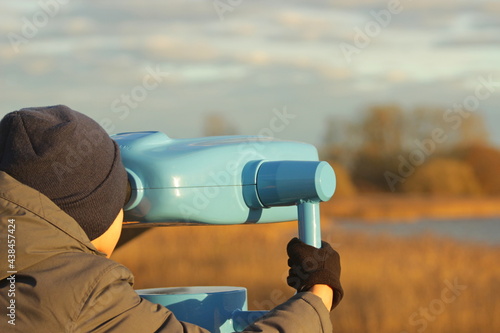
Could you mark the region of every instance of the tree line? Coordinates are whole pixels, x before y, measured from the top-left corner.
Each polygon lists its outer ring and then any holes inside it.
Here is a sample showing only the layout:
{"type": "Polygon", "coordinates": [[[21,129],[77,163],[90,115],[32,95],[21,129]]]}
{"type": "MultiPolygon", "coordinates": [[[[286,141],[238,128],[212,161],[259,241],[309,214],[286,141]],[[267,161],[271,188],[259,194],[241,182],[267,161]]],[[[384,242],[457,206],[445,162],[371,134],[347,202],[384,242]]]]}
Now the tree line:
{"type": "MultiPolygon", "coordinates": [[[[490,137],[480,111],[472,112],[459,108],[447,109],[426,106],[407,109],[395,104],[369,106],[360,116],[353,120],[345,120],[333,115],[325,123],[323,142],[319,148],[321,159],[329,161],[334,167],[337,177],[337,196],[371,192],[382,193],[408,193],[456,196],[500,195],[500,150],[490,144],[490,137]]],[[[238,129],[219,113],[211,113],[206,116],[204,124],[204,136],[222,135],[234,135],[238,133],[238,129]]]]}
{"type": "Polygon", "coordinates": [[[339,194],[347,195],[360,192],[387,192],[461,196],[500,195],[500,150],[491,146],[487,129],[484,121],[479,112],[470,113],[460,109],[446,109],[427,107],[418,107],[407,111],[398,105],[376,105],[366,109],[362,116],[355,120],[345,121],[333,117],[328,120],[321,152],[322,158],[332,162],[337,172],[339,194]]]}

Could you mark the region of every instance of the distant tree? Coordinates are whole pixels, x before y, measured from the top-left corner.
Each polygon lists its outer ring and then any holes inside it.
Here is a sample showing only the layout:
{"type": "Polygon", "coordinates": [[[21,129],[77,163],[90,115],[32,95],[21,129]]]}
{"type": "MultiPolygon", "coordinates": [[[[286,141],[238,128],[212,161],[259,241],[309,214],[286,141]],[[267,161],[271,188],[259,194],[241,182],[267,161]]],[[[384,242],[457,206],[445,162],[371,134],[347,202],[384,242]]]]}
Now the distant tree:
{"type": "Polygon", "coordinates": [[[331,160],[338,162],[349,169],[352,167],[352,163],[363,142],[359,131],[359,127],[356,123],[342,119],[330,117],[325,121],[326,125],[326,129],[320,153],[324,159],[331,160]]]}
{"type": "MultiPolygon", "coordinates": [[[[322,153],[328,158],[338,162],[347,167],[351,173],[352,180],[361,191],[405,191],[402,186],[409,173],[413,175],[413,169],[422,169],[430,161],[437,158],[457,158],[457,153],[464,158],[460,152],[470,147],[487,142],[489,138],[484,121],[479,112],[473,113],[434,107],[421,106],[410,110],[404,110],[398,105],[388,104],[369,107],[358,121],[345,121],[335,118],[330,118],[326,123],[325,143],[322,153]]],[[[453,187],[448,186],[451,192],[453,187]]],[[[448,163],[447,167],[452,168],[448,163]]]]}
{"type": "Polygon", "coordinates": [[[404,114],[402,109],[396,105],[382,105],[371,107],[368,111],[365,117],[361,122],[359,129],[359,134],[363,140],[362,151],[372,156],[385,157],[401,151],[404,137],[404,114]]]}
{"type": "Polygon", "coordinates": [[[349,171],[341,164],[337,162],[329,162],[333,168],[335,172],[336,180],[336,184],[335,197],[351,197],[357,194],[357,190],[352,181],[349,171]]]}
{"type": "Polygon", "coordinates": [[[433,154],[436,153],[440,153],[447,150],[450,146],[449,133],[447,133],[447,127],[443,116],[444,114],[444,110],[440,108],[426,107],[421,106],[405,113],[404,136],[404,150],[410,151],[416,148],[420,142],[424,142],[432,139],[435,132],[440,131],[446,132],[445,134],[447,138],[446,142],[440,142],[434,146],[433,154]]]}
{"type": "Polygon", "coordinates": [[[222,115],[217,113],[213,113],[206,116],[205,118],[204,131],[204,136],[208,136],[235,135],[237,132],[234,126],[228,122],[226,118],[222,115]]]}
{"type": "Polygon", "coordinates": [[[490,195],[500,195],[500,150],[491,146],[481,145],[475,145],[464,150],[462,154],[466,163],[471,166],[484,192],[490,195]]]}
{"type": "MultiPolygon", "coordinates": [[[[398,160],[391,155],[383,156],[378,156],[370,152],[358,152],[354,161],[354,166],[351,173],[353,182],[361,192],[385,192],[391,190],[387,182],[386,173],[389,172],[396,174],[398,166],[398,160]]],[[[395,186],[395,190],[399,190],[399,186],[395,186]]]]}
{"type": "Polygon", "coordinates": [[[468,117],[464,119],[458,128],[459,136],[456,145],[462,147],[468,147],[480,145],[487,145],[490,139],[488,131],[483,117],[478,113],[470,113],[468,117]]]}
{"type": "Polygon", "coordinates": [[[416,193],[436,195],[467,196],[481,194],[481,187],[471,166],[464,162],[456,159],[446,158],[434,158],[427,163],[422,165],[416,169],[415,173],[406,179],[402,186],[403,191],[407,193],[416,193]]]}
{"type": "Polygon", "coordinates": [[[363,191],[388,191],[387,182],[385,176],[385,172],[397,169],[397,160],[396,156],[401,153],[404,139],[404,127],[405,119],[403,111],[400,107],[393,105],[382,105],[373,107],[369,109],[359,124],[358,128],[358,135],[363,139],[353,161],[352,176],[354,183],[363,191]]]}

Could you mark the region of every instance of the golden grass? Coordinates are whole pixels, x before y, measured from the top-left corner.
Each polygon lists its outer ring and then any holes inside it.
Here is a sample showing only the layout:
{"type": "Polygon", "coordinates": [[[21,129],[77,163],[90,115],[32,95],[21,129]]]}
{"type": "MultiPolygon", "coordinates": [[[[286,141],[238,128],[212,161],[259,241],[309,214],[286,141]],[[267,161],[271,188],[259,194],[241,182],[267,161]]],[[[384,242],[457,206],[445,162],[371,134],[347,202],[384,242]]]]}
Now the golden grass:
{"type": "MultiPolygon", "coordinates": [[[[343,231],[337,226],[329,226],[329,232],[323,231],[323,238],[329,241],[340,253],[343,267],[342,280],[346,296],[337,309],[331,313],[335,332],[455,332],[500,332],[500,303],[496,300],[500,294],[500,248],[496,247],[466,244],[425,236],[414,238],[397,238],[373,236],[343,231]]],[[[112,259],[124,264],[132,270],[136,277],[136,288],[209,285],[230,285],[247,287],[249,295],[249,308],[262,309],[276,305],[294,293],[285,283],[287,272],[285,247],[289,239],[296,234],[296,223],[277,224],[232,226],[174,227],[157,228],[142,235],[116,251],[112,259]]]]}
{"type": "Polygon", "coordinates": [[[500,197],[449,197],[421,195],[380,194],[367,194],[350,197],[335,197],[331,200],[322,204],[322,213],[339,218],[350,218],[361,219],[367,222],[380,220],[391,221],[397,223],[412,221],[419,218],[485,218],[500,217],[500,197]]]}

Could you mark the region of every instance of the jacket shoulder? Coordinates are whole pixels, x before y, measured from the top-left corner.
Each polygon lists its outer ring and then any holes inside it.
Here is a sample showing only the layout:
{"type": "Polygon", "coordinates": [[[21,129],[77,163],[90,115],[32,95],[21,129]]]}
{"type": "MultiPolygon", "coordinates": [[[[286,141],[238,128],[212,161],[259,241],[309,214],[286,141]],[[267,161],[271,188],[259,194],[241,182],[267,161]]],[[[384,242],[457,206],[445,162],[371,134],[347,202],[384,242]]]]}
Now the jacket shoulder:
{"type": "Polygon", "coordinates": [[[133,275],[126,267],[109,259],[97,257],[93,264],[92,271],[87,282],[80,296],[82,296],[81,302],[76,303],[82,304],[72,323],[71,331],[86,332],[155,332],[167,322],[180,325],[173,314],[166,308],[143,299],[133,290],[133,275]]]}
{"type": "Polygon", "coordinates": [[[0,172],[0,249],[1,253],[7,253],[6,240],[8,234],[15,240],[16,252],[16,258],[15,269],[6,269],[7,261],[0,261],[0,279],[4,279],[7,271],[21,271],[60,253],[75,252],[81,252],[91,254],[99,254],[77,222],[58,207],[44,195],[33,189],[19,182],[4,172],[0,172]]]}

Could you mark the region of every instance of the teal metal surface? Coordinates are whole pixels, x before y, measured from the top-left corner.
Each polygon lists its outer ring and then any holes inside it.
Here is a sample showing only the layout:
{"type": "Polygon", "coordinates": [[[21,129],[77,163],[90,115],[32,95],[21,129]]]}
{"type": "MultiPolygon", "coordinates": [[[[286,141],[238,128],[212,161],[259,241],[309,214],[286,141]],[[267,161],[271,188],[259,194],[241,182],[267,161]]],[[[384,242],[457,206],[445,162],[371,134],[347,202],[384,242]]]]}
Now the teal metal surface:
{"type": "Polygon", "coordinates": [[[298,224],[299,228],[298,232],[300,240],[309,245],[319,248],[321,247],[321,238],[320,219],[319,202],[303,202],[298,205],[298,224]]]}
{"type": "MultiPolygon", "coordinates": [[[[335,190],[336,183],[334,171],[328,163],[319,161],[316,148],[309,144],[252,136],[232,136],[189,139],[172,139],[160,132],[149,131],[116,134],[112,137],[119,145],[123,162],[127,171],[132,190],[131,198],[125,206],[125,221],[134,221],[136,226],[163,226],[186,223],[205,224],[231,224],[276,222],[298,220],[298,233],[301,240],[310,245],[320,247],[321,243],[319,208],[319,203],[330,199],[335,190]]],[[[186,287],[137,290],[138,294],[151,301],[168,307],[178,319],[196,324],[215,333],[227,333],[241,330],[266,312],[247,311],[246,289],[234,287],[186,287]]]]}
{"type": "Polygon", "coordinates": [[[233,312],[247,310],[247,293],[245,288],[235,287],[217,286],[219,287],[188,287],[162,288],[135,290],[140,296],[154,303],[162,305],[172,311],[179,320],[192,323],[202,327],[213,333],[227,333],[234,332],[235,322],[238,327],[244,325],[244,318],[240,317],[236,317],[236,323],[233,319],[233,312]]]}
{"type": "Polygon", "coordinates": [[[257,190],[260,201],[265,207],[285,206],[293,205],[305,200],[316,202],[325,201],[329,200],[333,194],[335,189],[335,180],[334,171],[328,163],[316,161],[286,161],[276,161],[264,162],[260,165],[257,176],[257,190]]]}
{"type": "Polygon", "coordinates": [[[114,135],[113,139],[119,144],[123,162],[128,172],[132,188],[132,199],[125,207],[125,221],[135,221],[156,226],[182,223],[225,224],[261,223],[297,220],[297,209],[295,205],[301,196],[309,200],[324,200],[333,193],[336,179],[333,175],[330,183],[323,180],[327,162],[318,162],[318,154],[316,148],[309,144],[252,136],[234,136],[187,139],[172,139],[160,132],[133,132],[114,135]],[[274,174],[277,178],[273,189],[267,190],[267,183],[258,189],[258,182],[265,178],[268,183],[274,174]],[[281,161],[276,164],[269,163],[273,161],[281,161]]]}

